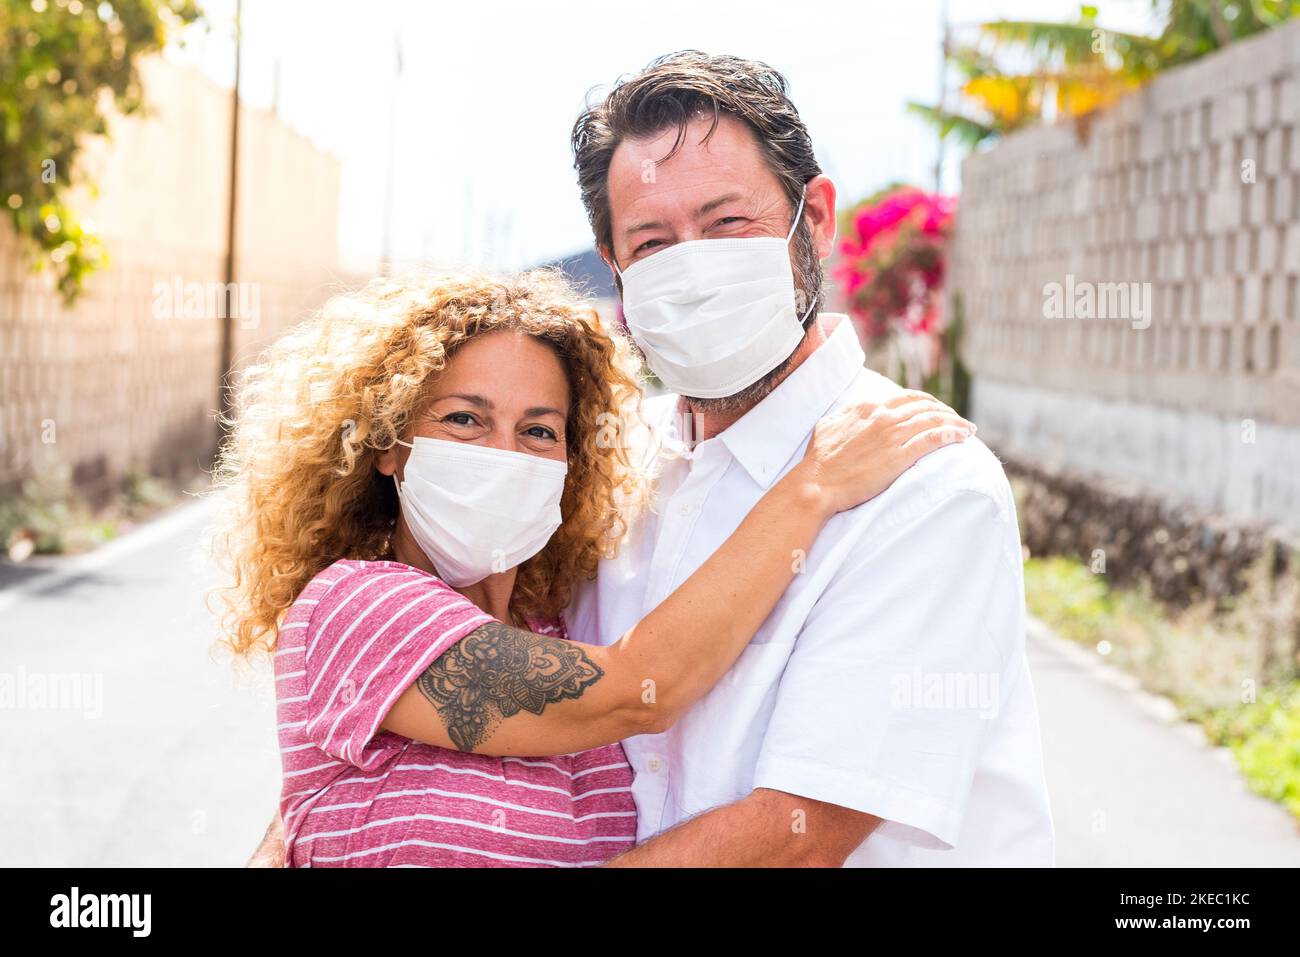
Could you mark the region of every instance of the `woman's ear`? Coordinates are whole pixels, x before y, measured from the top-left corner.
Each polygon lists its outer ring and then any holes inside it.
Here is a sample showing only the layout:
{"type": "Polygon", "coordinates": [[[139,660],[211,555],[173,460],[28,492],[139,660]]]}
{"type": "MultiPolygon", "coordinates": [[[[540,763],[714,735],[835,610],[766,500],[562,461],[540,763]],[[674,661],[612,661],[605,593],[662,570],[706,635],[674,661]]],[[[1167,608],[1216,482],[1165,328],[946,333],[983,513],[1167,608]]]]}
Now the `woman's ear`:
{"type": "Polygon", "coordinates": [[[375,466],[377,471],[386,476],[392,476],[396,473],[398,462],[397,449],[400,447],[395,445],[379,452],[375,459],[375,466]]]}

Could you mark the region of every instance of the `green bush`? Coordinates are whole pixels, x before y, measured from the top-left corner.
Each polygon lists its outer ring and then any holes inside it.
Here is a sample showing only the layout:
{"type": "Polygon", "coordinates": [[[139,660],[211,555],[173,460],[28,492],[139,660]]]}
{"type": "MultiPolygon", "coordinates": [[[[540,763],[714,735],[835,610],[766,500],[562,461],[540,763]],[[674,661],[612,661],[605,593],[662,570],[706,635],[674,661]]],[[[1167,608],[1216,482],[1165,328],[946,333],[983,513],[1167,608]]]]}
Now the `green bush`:
{"type": "Polygon", "coordinates": [[[0,502],[0,542],[10,557],[20,560],[28,554],[60,554],[89,550],[115,536],[117,532],[116,523],[94,516],[83,500],[74,492],[67,468],[51,468],[42,472],[40,478],[31,478],[23,482],[17,495],[0,502]]]}
{"type": "Polygon", "coordinates": [[[50,467],[22,483],[16,495],[0,500],[0,551],[19,561],[31,554],[71,554],[90,550],[117,536],[130,526],[176,503],[178,496],[173,486],[136,468],[130,470],[109,502],[99,509],[92,509],[74,487],[67,467],[50,467]]]}
{"type": "Polygon", "coordinates": [[[1114,613],[1114,609],[1106,579],[1094,574],[1079,561],[1056,556],[1026,561],[1024,571],[1026,599],[1028,611],[1065,637],[1088,644],[1096,643],[1105,636],[1114,613]]]}

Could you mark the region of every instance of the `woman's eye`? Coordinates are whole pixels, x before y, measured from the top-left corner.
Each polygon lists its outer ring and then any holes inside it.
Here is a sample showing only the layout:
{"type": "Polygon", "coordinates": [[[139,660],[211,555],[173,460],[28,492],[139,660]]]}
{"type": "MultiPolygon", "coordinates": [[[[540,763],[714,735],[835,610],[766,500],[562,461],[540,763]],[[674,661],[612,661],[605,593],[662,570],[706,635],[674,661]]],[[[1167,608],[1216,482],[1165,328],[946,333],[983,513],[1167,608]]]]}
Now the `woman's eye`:
{"type": "Polygon", "coordinates": [[[443,417],[443,421],[458,425],[466,426],[475,424],[474,418],[470,413],[464,412],[455,412],[447,415],[443,417]]]}
{"type": "Polygon", "coordinates": [[[558,435],[552,430],[543,426],[533,426],[526,430],[525,434],[533,438],[551,440],[556,440],[558,435]]]}

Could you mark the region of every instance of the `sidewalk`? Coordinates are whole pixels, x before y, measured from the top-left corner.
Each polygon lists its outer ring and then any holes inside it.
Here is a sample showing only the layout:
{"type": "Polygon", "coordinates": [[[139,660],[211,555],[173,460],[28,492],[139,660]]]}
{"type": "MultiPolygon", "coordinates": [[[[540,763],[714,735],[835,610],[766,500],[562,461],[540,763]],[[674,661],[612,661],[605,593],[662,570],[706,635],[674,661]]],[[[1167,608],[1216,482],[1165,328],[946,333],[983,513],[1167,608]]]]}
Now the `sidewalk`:
{"type": "Polygon", "coordinates": [[[1172,703],[1135,690],[1136,681],[1101,664],[1094,652],[1060,638],[1035,621],[1027,641],[1044,742],[1045,762],[1056,832],[1058,865],[1135,867],[1300,866],[1300,827],[1282,807],[1249,792],[1228,751],[1208,745],[1198,726],[1177,720],[1172,703]]]}

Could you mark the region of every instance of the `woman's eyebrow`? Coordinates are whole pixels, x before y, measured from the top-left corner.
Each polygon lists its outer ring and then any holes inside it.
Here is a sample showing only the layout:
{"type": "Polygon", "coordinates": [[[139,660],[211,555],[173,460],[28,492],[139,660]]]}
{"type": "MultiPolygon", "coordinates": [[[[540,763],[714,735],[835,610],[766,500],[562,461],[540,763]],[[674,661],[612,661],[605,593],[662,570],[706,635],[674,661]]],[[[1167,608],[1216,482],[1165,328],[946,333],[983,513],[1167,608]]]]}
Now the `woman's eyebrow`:
{"type": "Polygon", "coordinates": [[[565,414],[558,409],[551,407],[532,407],[525,410],[524,415],[528,417],[552,414],[564,418],[565,414]]]}
{"type": "Polygon", "coordinates": [[[448,399],[460,399],[478,407],[488,409],[493,409],[493,403],[484,396],[475,394],[452,393],[433,398],[431,401],[436,403],[448,399]]]}

